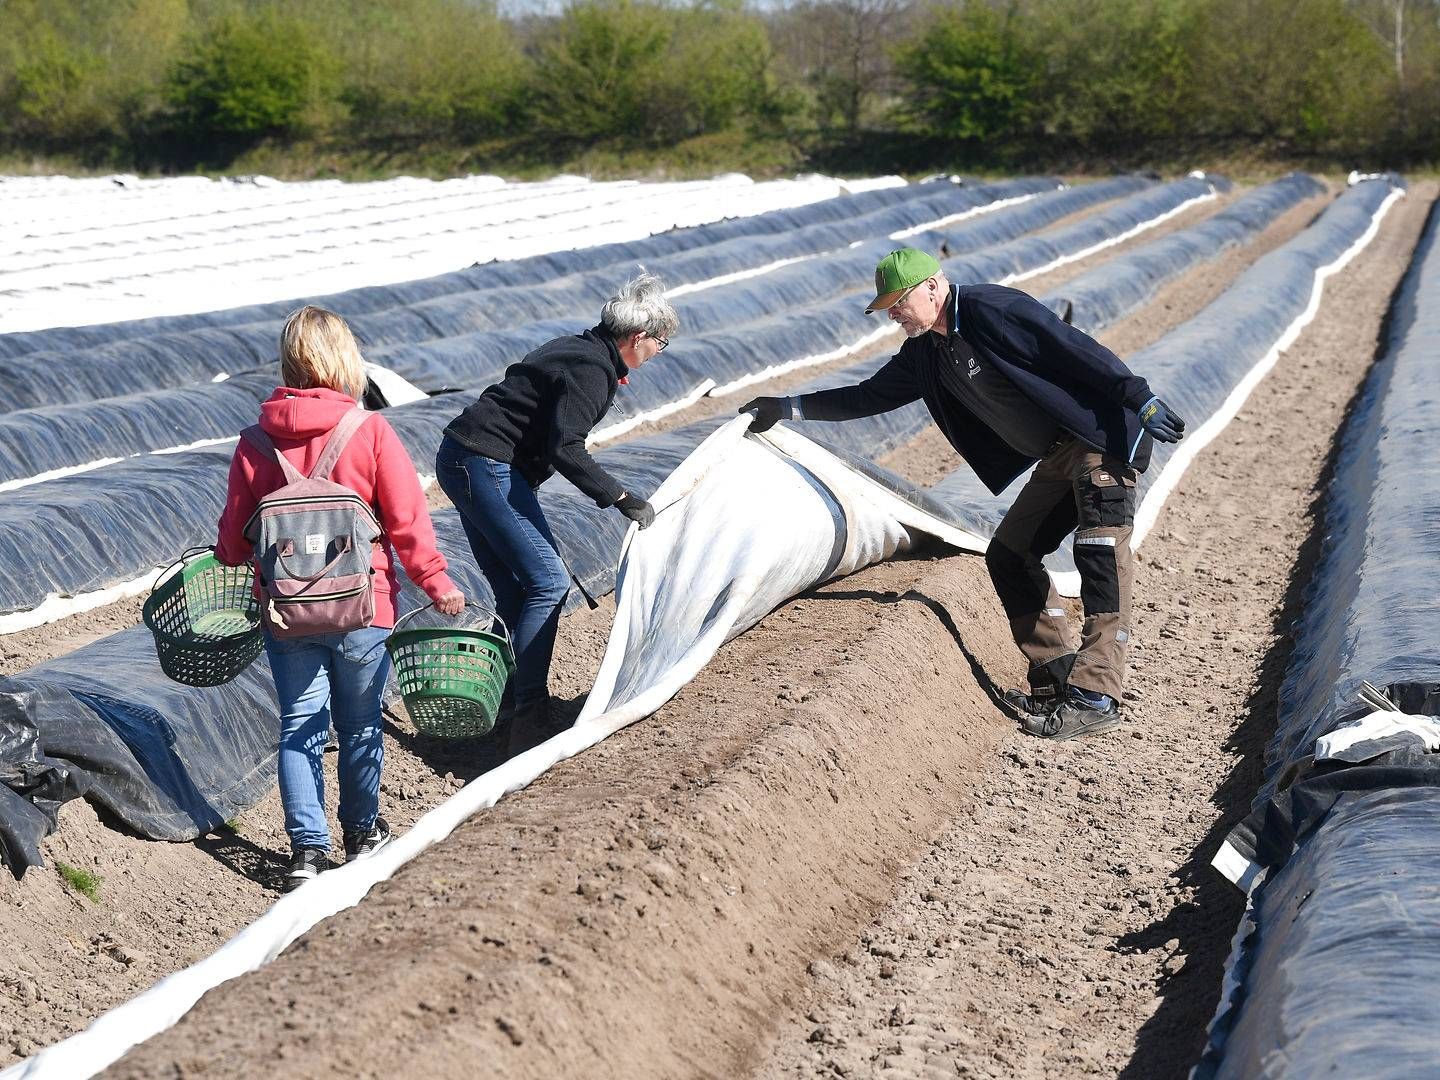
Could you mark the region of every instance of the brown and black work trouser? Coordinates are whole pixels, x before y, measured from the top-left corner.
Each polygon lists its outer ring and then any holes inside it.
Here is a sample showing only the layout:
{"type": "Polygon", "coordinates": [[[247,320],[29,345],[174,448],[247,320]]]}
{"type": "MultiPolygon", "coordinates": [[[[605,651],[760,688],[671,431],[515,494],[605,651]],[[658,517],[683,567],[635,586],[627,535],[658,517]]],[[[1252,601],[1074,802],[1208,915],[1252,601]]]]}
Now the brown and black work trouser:
{"type": "Polygon", "coordinates": [[[1129,637],[1133,556],[1130,545],[1135,508],[1136,472],[1126,463],[1095,451],[1072,438],[1053,449],[1037,466],[1003,519],[987,550],[986,561],[1017,645],[1028,660],[1032,695],[1041,701],[1052,700],[1069,684],[1119,700],[1125,672],[1125,649],[1129,637]],[[1042,557],[1054,551],[1074,529],[1074,558],[1080,577],[1084,621],[1078,650],[1072,646],[1064,607],[1042,563],[1042,557]]]}

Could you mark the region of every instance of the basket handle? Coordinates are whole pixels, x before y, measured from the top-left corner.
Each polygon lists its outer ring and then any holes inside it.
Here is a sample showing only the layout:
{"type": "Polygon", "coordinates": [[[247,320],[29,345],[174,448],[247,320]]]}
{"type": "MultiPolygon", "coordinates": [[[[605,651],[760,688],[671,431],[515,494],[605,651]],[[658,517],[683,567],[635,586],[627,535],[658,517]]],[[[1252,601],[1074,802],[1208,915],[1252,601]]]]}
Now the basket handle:
{"type": "MultiPolygon", "coordinates": [[[[466,608],[474,607],[490,614],[494,622],[499,624],[506,642],[512,639],[507,625],[495,609],[486,606],[474,601],[467,600],[465,604],[466,608]]],[[[397,631],[405,621],[435,606],[434,600],[422,607],[411,611],[400,617],[392,628],[392,632],[397,631]]]]}
{"type": "Polygon", "coordinates": [[[151,588],[152,595],[163,581],[167,580],[173,570],[177,567],[182,565],[192,556],[198,553],[216,550],[210,544],[190,548],[183,551],[180,557],[166,567],[157,577],[151,588]]]}

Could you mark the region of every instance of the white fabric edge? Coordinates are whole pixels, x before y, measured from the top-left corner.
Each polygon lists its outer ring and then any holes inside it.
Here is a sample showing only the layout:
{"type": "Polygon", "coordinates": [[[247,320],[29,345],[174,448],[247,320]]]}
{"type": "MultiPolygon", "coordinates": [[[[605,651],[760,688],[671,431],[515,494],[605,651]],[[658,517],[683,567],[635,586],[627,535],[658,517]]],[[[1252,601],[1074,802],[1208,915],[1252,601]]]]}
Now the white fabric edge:
{"type": "MultiPolygon", "coordinates": [[[[483,775],[422,816],[411,829],[371,857],[329,871],[276,901],[267,911],[206,958],[164,978],[139,995],[101,1015],[84,1030],[0,1072],[0,1080],[68,1080],[93,1076],[143,1041],[174,1025],[208,990],[264,966],[318,922],[359,903],[374,885],[391,877],[406,863],[445,838],[469,817],[496,804],[503,796],[523,789],[550,768],[598,743],[610,734],[647,715],[675,693],[671,690],[651,708],[650,698],[661,695],[659,690],[608,714],[605,723],[582,722],[483,775]]],[[[930,533],[963,550],[982,552],[987,540],[954,527],[915,506],[855,469],[849,470],[882,501],[890,502],[902,524],[930,533]]],[[[797,460],[827,451],[798,433],[781,431],[769,434],[765,440],[797,460]]],[[[749,417],[740,417],[711,436],[724,435],[736,425],[749,425],[749,417]]]]}
{"type": "Polygon", "coordinates": [[[148,455],[163,455],[180,453],[209,446],[238,441],[238,435],[198,440],[190,443],[141,452],[121,457],[103,458],[72,466],[68,466],[27,477],[18,478],[0,483],[0,493],[100,469],[127,460],[148,455]]]}
{"type": "MultiPolygon", "coordinates": [[[[1007,197],[960,212],[888,234],[889,240],[899,240],[957,223],[973,217],[993,212],[1007,207],[1024,203],[1038,197],[1042,192],[1033,192],[1017,196],[1007,197]]],[[[1064,190],[1065,185],[1060,184],[1053,190],[1064,190]]]]}
{"type": "Polygon", "coordinates": [[[1079,571],[1047,571],[1058,594],[1063,597],[1072,598],[1079,598],[1081,587],[1079,571]]]}
{"type": "MultiPolygon", "coordinates": [[[[1207,1027],[1207,1043],[1213,1044],[1215,1026],[1232,1010],[1241,982],[1235,972],[1235,960],[1239,956],[1245,941],[1254,926],[1253,887],[1247,894],[1245,909],[1231,937],[1231,943],[1222,979],[1222,985],[1215,1011],[1207,1027]]],[[[1199,1068],[1198,1064],[1190,1069],[1189,1077],[1194,1078],[1199,1068]]],[[[1264,877],[1264,871],[1253,884],[1257,886],[1264,877]]]]}
{"type": "MultiPolygon", "coordinates": [[[[733,272],[697,282],[678,286],[667,291],[667,298],[674,298],[716,287],[764,275],[784,267],[812,260],[833,253],[828,250],[811,254],[777,260],[757,268],[733,272]]],[[[982,214],[988,213],[1035,198],[1040,193],[1032,193],[1001,199],[890,234],[889,239],[901,239],[958,222],[982,214]]],[[[854,241],[849,247],[859,246],[865,241],[854,241]]]]}
{"type": "Polygon", "coordinates": [[[813,254],[791,257],[774,261],[757,268],[733,272],[689,284],[683,285],[667,290],[666,294],[667,298],[676,298],[689,294],[767,274],[784,267],[816,258],[829,252],[818,252],[813,254]]]}
{"type": "Polygon", "coordinates": [[[371,857],[330,870],[276,901],[267,911],[206,958],[168,976],[134,998],[102,1014],[84,1030],[0,1072],[0,1080],[78,1080],[92,1076],[115,1062],[133,1047],[174,1025],[208,990],[264,966],[315,924],[359,903],[374,885],[387,879],[423,851],[446,838],[460,824],[479,811],[491,807],[503,796],[523,789],[550,768],[601,741],[608,732],[594,728],[571,728],[473,781],[421,817],[412,828],[371,857]]]}
{"type": "Polygon", "coordinates": [[[1012,285],[1049,272],[1125,242],[1159,225],[1198,204],[1214,200],[1218,197],[1212,183],[1209,193],[1192,198],[1157,216],[1142,222],[1121,233],[1079,251],[1059,257],[1039,267],[1005,276],[996,283],[1002,285],[1012,285]]]}
{"type": "Polygon", "coordinates": [[[0,615],[0,636],[6,635],[33,628],[144,593],[152,588],[163,568],[156,568],[139,577],[102,589],[70,596],[51,593],[37,606],[23,611],[0,615]]]}
{"type": "Polygon", "coordinates": [[[880,327],[854,342],[825,353],[811,355],[776,365],[741,377],[728,383],[716,385],[710,392],[710,396],[720,397],[732,394],[752,385],[784,375],[790,372],[835,361],[877,342],[890,335],[900,333],[897,326],[888,324],[880,327]]]}
{"type": "MultiPolygon", "coordinates": [[[[819,453],[849,471],[862,487],[867,488],[878,503],[885,505],[894,518],[906,526],[931,535],[958,549],[976,554],[983,554],[989,544],[987,538],[952,525],[908,501],[862,472],[853,468],[818,444],[797,432],[785,428],[783,424],[777,424],[766,432],[756,437],[772,446],[801,465],[806,465],[819,453]]],[[[749,417],[741,417],[746,423],[749,417]]]]}
{"type": "Polygon", "coordinates": [[[1316,269],[1310,301],[1305,309],[1281,334],[1274,344],[1240,381],[1227,397],[1219,409],[1177,445],[1163,469],[1148,489],[1136,514],[1132,534],[1132,548],[1138,548],[1154,525],[1164,502],[1176,487],[1187,468],[1203,449],[1233,420],[1255,388],[1276,364],[1281,354],[1291,346],[1318,312],[1326,279],[1341,270],[1373,240],[1385,215],[1406,192],[1394,187],[1372,216],[1371,224],[1352,245],[1332,262],[1316,269]]]}
{"type": "Polygon", "coordinates": [[[658,420],[683,410],[693,405],[712,392],[715,386],[714,379],[706,378],[681,397],[659,407],[592,432],[586,439],[586,446],[598,445],[613,440],[646,423],[658,420]]]}
{"type": "Polygon", "coordinates": [[[1414,736],[1425,748],[1427,752],[1433,752],[1440,743],[1440,719],[1428,716],[1407,714],[1391,710],[1376,710],[1317,737],[1314,743],[1314,758],[1317,762],[1335,759],[1359,744],[1384,739],[1394,735],[1407,734],[1414,736]]]}
{"type": "MultiPolygon", "coordinates": [[[[128,459],[124,457],[112,457],[100,459],[87,463],[59,468],[29,477],[18,478],[0,483],[0,492],[9,491],[67,476],[85,472],[111,465],[128,459]]],[[[138,454],[129,456],[141,456],[138,454]]]]}
{"type": "Polygon", "coordinates": [[[364,361],[363,366],[368,379],[377,386],[391,407],[426,400],[430,396],[410,382],[397,372],[391,369],[369,361],[364,361]]]}
{"type": "Polygon", "coordinates": [[[1211,865],[1224,877],[1249,895],[1264,868],[1244,855],[1227,839],[1222,844],[1211,861],[1211,865]]]}

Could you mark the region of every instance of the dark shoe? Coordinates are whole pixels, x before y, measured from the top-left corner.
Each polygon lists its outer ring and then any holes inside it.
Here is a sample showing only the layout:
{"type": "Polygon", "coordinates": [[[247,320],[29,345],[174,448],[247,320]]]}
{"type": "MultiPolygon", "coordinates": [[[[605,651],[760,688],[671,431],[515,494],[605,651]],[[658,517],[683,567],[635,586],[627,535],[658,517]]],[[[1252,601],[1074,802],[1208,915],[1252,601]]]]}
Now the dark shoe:
{"type": "Polygon", "coordinates": [[[1105,707],[1100,707],[1071,693],[1061,705],[1048,715],[1022,718],[1022,728],[1029,734],[1058,741],[1063,741],[1111,730],[1119,725],[1121,720],[1118,707],[1113,700],[1106,699],[1105,707]]]}
{"type": "Polygon", "coordinates": [[[1050,716],[1059,706],[1060,698],[1053,696],[1047,699],[1042,699],[1015,689],[1004,691],[1003,702],[1017,719],[1023,722],[1029,719],[1040,719],[1050,716]]]}
{"type": "Polygon", "coordinates": [[[331,867],[327,851],[322,849],[306,847],[295,851],[284,879],[281,885],[281,891],[287,893],[292,891],[331,867]]]}
{"type": "Polygon", "coordinates": [[[345,830],[343,837],[343,845],[348,863],[375,853],[391,841],[392,837],[389,827],[383,818],[377,816],[373,826],[368,830],[345,830]]]}

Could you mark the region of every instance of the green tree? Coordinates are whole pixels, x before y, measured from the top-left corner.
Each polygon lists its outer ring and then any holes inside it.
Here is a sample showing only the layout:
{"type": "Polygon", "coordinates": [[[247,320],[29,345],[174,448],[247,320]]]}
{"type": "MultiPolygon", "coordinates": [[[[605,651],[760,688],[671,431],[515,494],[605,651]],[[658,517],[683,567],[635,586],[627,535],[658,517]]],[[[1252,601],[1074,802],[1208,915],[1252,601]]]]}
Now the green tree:
{"type": "Polygon", "coordinates": [[[891,50],[883,46],[903,36],[913,11],[907,0],[798,0],[771,18],[770,37],[791,76],[810,91],[812,116],[821,127],[841,127],[852,134],[877,122],[896,84],[891,50]]]}
{"type": "Polygon", "coordinates": [[[154,106],[158,90],[185,25],[187,0],[75,0],[53,3],[36,0],[3,0],[0,4],[0,135],[39,144],[105,146],[125,139],[139,119],[154,106]]]}
{"type": "Polygon", "coordinates": [[[538,49],[529,95],[529,125],[536,132],[567,141],[619,138],[651,142],[672,141],[731,128],[748,119],[772,119],[785,110],[785,100],[772,78],[770,46],[763,25],[735,0],[720,0],[677,9],[649,0],[581,0],[570,7],[544,37],[538,49]]]}
{"type": "Polygon", "coordinates": [[[674,26],[670,12],[658,4],[631,0],[584,0],[569,7],[539,49],[531,89],[529,114],[532,128],[547,135],[581,140],[619,136],[646,137],[656,134],[650,128],[651,105],[657,88],[656,68],[666,61],[674,26]]]}
{"type": "Polygon", "coordinates": [[[1197,9],[1204,0],[1047,0],[1035,9],[1030,30],[1032,40],[1043,45],[1044,57],[1036,89],[1037,120],[1044,133],[1062,135],[1085,144],[1130,144],[1185,131],[1194,105],[1189,99],[1192,85],[1191,50],[1197,35],[1197,9]]]}
{"type": "Polygon", "coordinates": [[[391,134],[463,138],[497,133],[509,127],[523,95],[525,63],[508,24],[500,19],[492,6],[463,0],[370,0],[351,11],[352,31],[340,40],[344,64],[342,100],[347,104],[362,135],[391,134]]]}
{"type": "Polygon", "coordinates": [[[166,98],[182,127],[194,134],[246,141],[273,134],[299,134],[319,126],[317,119],[334,101],[341,66],[322,36],[311,33],[303,20],[273,5],[255,9],[229,9],[189,38],[186,55],[173,66],[166,89],[166,98]]]}
{"type": "Polygon", "coordinates": [[[660,58],[657,76],[657,99],[653,102],[654,128],[661,137],[679,138],[728,130],[752,119],[777,120],[787,109],[775,85],[772,69],[772,50],[764,25],[736,0],[714,0],[677,11],[669,56],[660,58]]]}
{"type": "Polygon", "coordinates": [[[997,8],[981,0],[965,0],[955,8],[933,8],[918,20],[914,36],[897,47],[896,69],[910,84],[912,93],[904,115],[912,128],[953,139],[982,140],[1011,137],[1027,126],[1038,58],[1025,39],[1020,8],[1013,2],[997,8]]]}

